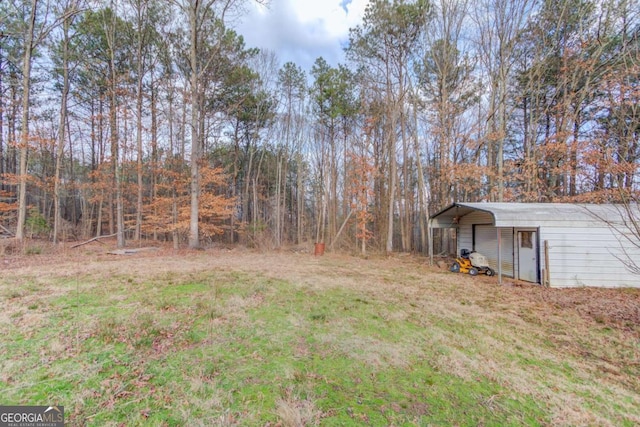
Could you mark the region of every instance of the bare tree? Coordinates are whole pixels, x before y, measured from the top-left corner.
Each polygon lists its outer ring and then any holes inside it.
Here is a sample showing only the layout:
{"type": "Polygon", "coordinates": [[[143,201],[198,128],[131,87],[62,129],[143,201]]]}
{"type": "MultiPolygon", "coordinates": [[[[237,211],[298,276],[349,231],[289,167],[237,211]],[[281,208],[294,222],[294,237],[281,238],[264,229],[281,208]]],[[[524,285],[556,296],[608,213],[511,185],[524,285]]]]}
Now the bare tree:
{"type": "Polygon", "coordinates": [[[189,241],[189,248],[196,248],[200,247],[199,230],[200,171],[200,164],[204,149],[204,122],[203,105],[204,79],[219,56],[222,40],[219,40],[217,46],[207,46],[208,32],[211,28],[212,23],[223,24],[230,14],[243,4],[244,0],[172,0],[187,19],[188,33],[188,55],[191,110],[190,121],[191,143],[191,182],[190,186],[191,194],[189,241]]]}
{"type": "Polygon", "coordinates": [[[80,11],[80,5],[82,0],[70,0],[62,5],[62,13],[65,17],[62,23],[61,58],[62,85],[58,135],[56,154],[56,161],[54,181],[54,217],[53,242],[57,243],[60,231],[61,217],[60,209],[61,173],[62,164],[64,157],[64,145],[65,145],[68,110],[67,104],[70,87],[70,78],[69,74],[70,60],[70,46],[71,38],[70,29],[73,19],[80,11]]]}
{"type": "Polygon", "coordinates": [[[30,103],[32,60],[33,54],[35,49],[49,34],[56,27],[67,18],[67,13],[63,14],[55,19],[50,23],[47,22],[48,16],[39,17],[38,13],[42,2],[39,0],[31,0],[28,19],[24,35],[24,51],[22,63],[22,84],[23,88],[22,105],[22,117],[20,139],[19,178],[18,219],[15,238],[20,241],[24,239],[24,228],[26,221],[27,197],[27,161],[29,142],[30,103]]]}
{"type": "Polygon", "coordinates": [[[487,134],[487,156],[488,166],[496,169],[497,185],[494,181],[494,174],[490,174],[489,185],[490,189],[497,188],[497,193],[491,193],[491,198],[503,202],[504,194],[504,146],[507,135],[507,125],[509,113],[508,106],[508,80],[515,60],[514,55],[518,35],[527,22],[527,18],[537,0],[483,0],[474,5],[476,12],[475,17],[478,27],[478,45],[480,52],[480,57],[484,63],[489,82],[488,88],[489,102],[487,118],[488,125],[487,134]]]}
{"type": "Polygon", "coordinates": [[[464,119],[472,105],[476,103],[478,87],[472,76],[473,66],[463,42],[465,24],[468,20],[468,2],[464,0],[452,2],[441,0],[434,5],[434,13],[428,31],[425,31],[425,52],[418,68],[418,74],[422,97],[430,111],[427,120],[434,143],[433,151],[431,183],[432,193],[432,203],[439,209],[452,202],[457,196],[453,190],[457,184],[453,173],[456,163],[460,161],[458,154],[462,151],[465,140],[469,139],[470,129],[464,119]]]}
{"type": "Polygon", "coordinates": [[[367,6],[362,25],[351,30],[348,51],[349,57],[357,64],[368,69],[370,77],[383,97],[384,113],[384,153],[387,163],[386,170],[380,172],[386,174],[385,209],[386,224],[385,249],[389,254],[393,249],[394,227],[397,189],[398,183],[398,127],[401,127],[401,136],[405,138],[404,127],[406,116],[404,112],[409,87],[406,82],[406,68],[415,44],[425,25],[430,11],[429,3],[423,0],[408,2],[401,0],[392,3],[381,0],[374,0],[367,6]]]}
{"type": "Polygon", "coordinates": [[[18,218],[16,234],[15,236],[18,241],[24,239],[24,228],[26,220],[26,215],[27,201],[26,197],[27,189],[27,157],[29,140],[30,96],[31,70],[33,52],[38,41],[38,38],[35,33],[37,16],[38,0],[32,0],[28,25],[25,35],[25,41],[22,71],[23,75],[22,123],[22,128],[20,138],[20,166],[19,170],[20,176],[18,206],[18,218]]]}
{"type": "Polygon", "coordinates": [[[137,159],[136,163],[137,179],[137,191],[136,218],[134,240],[140,240],[141,234],[143,215],[143,196],[144,192],[143,173],[143,105],[145,96],[144,91],[144,84],[146,76],[149,71],[151,62],[150,51],[154,35],[154,19],[157,24],[157,12],[154,0],[129,0],[133,9],[133,13],[135,49],[136,79],[136,147],[137,159]]]}
{"type": "Polygon", "coordinates": [[[109,74],[108,78],[109,108],[109,124],[113,188],[115,189],[116,207],[116,233],[117,246],[120,248],[125,247],[124,212],[120,163],[119,131],[117,115],[119,101],[118,96],[118,92],[119,72],[118,74],[117,52],[120,47],[120,40],[118,28],[119,19],[117,12],[117,4],[115,0],[111,0],[111,8],[103,10],[104,18],[102,22],[107,49],[109,74]]]}
{"type": "MultiPolygon", "coordinates": [[[[295,219],[295,241],[298,245],[303,241],[304,197],[302,150],[303,115],[307,88],[305,81],[306,77],[301,68],[290,62],[282,67],[278,74],[278,84],[282,94],[283,113],[282,124],[286,147],[291,149],[295,156],[296,174],[297,179],[295,193],[292,188],[291,200],[296,200],[295,219]]],[[[282,198],[284,203],[286,196],[282,198]]]]}

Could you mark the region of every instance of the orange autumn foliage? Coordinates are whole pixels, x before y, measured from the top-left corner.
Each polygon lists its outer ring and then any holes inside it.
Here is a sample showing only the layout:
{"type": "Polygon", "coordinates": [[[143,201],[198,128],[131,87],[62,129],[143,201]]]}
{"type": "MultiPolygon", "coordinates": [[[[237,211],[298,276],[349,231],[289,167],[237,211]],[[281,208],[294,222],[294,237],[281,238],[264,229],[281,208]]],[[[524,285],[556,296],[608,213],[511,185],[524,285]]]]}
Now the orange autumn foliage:
{"type": "MultiPolygon", "coordinates": [[[[159,182],[156,189],[158,194],[151,203],[146,206],[143,225],[143,231],[149,233],[177,233],[186,236],[189,230],[190,220],[190,208],[189,175],[183,170],[164,169],[160,171],[159,182]]],[[[224,221],[228,220],[235,212],[236,199],[222,194],[227,186],[227,178],[220,168],[213,168],[204,164],[201,168],[201,188],[199,216],[199,230],[203,237],[210,237],[224,233],[224,221]]]]}

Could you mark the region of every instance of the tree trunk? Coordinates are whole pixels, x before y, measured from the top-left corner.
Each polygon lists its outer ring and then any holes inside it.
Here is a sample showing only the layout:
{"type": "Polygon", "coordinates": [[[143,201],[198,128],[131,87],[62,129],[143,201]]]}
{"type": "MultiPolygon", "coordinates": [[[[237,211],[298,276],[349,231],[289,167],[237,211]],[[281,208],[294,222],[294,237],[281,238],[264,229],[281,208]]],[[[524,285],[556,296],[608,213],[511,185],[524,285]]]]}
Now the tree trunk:
{"type": "Polygon", "coordinates": [[[191,70],[190,80],[191,108],[191,155],[190,216],[189,239],[189,248],[194,249],[200,247],[199,236],[199,210],[200,188],[200,174],[199,170],[201,154],[200,147],[200,137],[199,133],[200,127],[199,98],[199,73],[198,50],[198,23],[199,3],[195,2],[189,9],[190,43],[190,50],[189,54],[191,70]]]}
{"type": "MultiPolygon", "coordinates": [[[[1,95],[4,93],[3,86],[3,71],[1,67],[2,61],[2,46],[0,43],[0,177],[4,176],[5,170],[5,163],[4,140],[4,96],[1,95]]],[[[5,190],[5,183],[3,179],[0,183],[0,190],[5,190]]]]}
{"type": "Polygon", "coordinates": [[[387,145],[387,153],[389,165],[388,175],[387,208],[387,229],[385,249],[387,254],[390,254],[393,250],[394,222],[394,213],[397,172],[396,149],[396,121],[397,107],[393,97],[393,85],[391,81],[391,76],[389,60],[387,58],[386,67],[386,88],[387,118],[388,122],[385,126],[385,138],[387,145]]]}
{"type": "Polygon", "coordinates": [[[15,237],[20,242],[24,239],[24,231],[26,220],[27,196],[27,160],[29,140],[30,94],[31,61],[32,57],[37,5],[39,0],[32,0],[31,6],[30,17],[24,46],[23,69],[22,68],[23,80],[22,117],[22,127],[20,141],[19,196],[18,203],[18,219],[15,237]]]}
{"type": "Polygon", "coordinates": [[[301,244],[303,240],[304,212],[304,191],[303,168],[303,164],[302,157],[301,153],[297,152],[296,154],[297,174],[297,189],[296,193],[297,205],[297,217],[296,215],[297,223],[297,244],[301,244]]]}
{"type": "MultiPolygon", "coordinates": [[[[137,159],[137,190],[136,219],[134,240],[140,241],[141,237],[142,220],[143,212],[143,166],[142,161],[143,157],[142,136],[142,132],[143,126],[142,122],[143,98],[143,75],[144,67],[142,55],[142,36],[138,34],[137,54],[137,70],[136,105],[136,111],[137,115],[136,122],[136,137],[137,159]]],[[[137,31],[143,31],[140,27],[137,31]]]]}
{"type": "Polygon", "coordinates": [[[411,181],[411,175],[409,171],[410,162],[409,157],[408,141],[406,129],[406,118],[404,112],[401,112],[400,119],[403,153],[403,163],[402,167],[403,183],[402,193],[403,203],[401,204],[402,232],[402,249],[405,253],[411,251],[412,245],[411,231],[413,227],[411,219],[412,202],[411,204],[413,187],[411,181]]]}
{"type": "MultiPolygon", "coordinates": [[[[111,154],[112,162],[113,184],[115,191],[115,202],[116,206],[115,219],[117,242],[117,247],[122,249],[125,245],[123,211],[123,204],[121,188],[121,180],[119,164],[119,144],[116,112],[117,108],[116,89],[112,85],[111,92],[111,102],[109,114],[111,141],[111,154]]],[[[115,79],[115,69],[112,75],[112,79],[115,79]]],[[[115,86],[115,81],[111,84],[115,86]]]]}
{"type": "Polygon", "coordinates": [[[497,171],[498,187],[497,202],[504,202],[504,144],[507,133],[507,110],[506,102],[507,99],[506,78],[507,80],[506,71],[502,65],[501,70],[501,75],[499,83],[498,125],[497,152],[497,171]]]}
{"type": "Polygon", "coordinates": [[[54,183],[54,219],[53,244],[57,243],[60,230],[61,219],[60,208],[60,191],[61,169],[64,156],[64,146],[66,134],[67,103],[69,90],[69,70],[68,57],[70,18],[66,18],[63,23],[63,30],[64,36],[62,48],[62,58],[63,84],[61,96],[61,101],[59,127],[59,131],[56,151],[56,159],[54,183]]]}
{"type": "Polygon", "coordinates": [[[426,187],[424,179],[424,174],[421,159],[420,147],[418,137],[418,131],[417,108],[414,107],[413,111],[414,133],[413,137],[414,143],[414,154],[416,161],[417,170],[418,196],[418,213],[417,218],[419,223],[420,237],[420,250],[424,253],[428,246],[428,237],[425,228],[426,223],[428,220],[429,214],[425,198],[426,194],[426,187]]]}
{"type": "Polygon", "coordinates": [[[327,200],[327,209],[326,222],[328,230],[328,238],[330,245],[337,232],[337,227],[338,215],[337,208],[338,204],[337,197],[337,188],[338,174],[336,140],[336,124],[332,118],[330,128],[330,145],[329,168],[327,176],[329,180],[327,200]]]}
{"type": "Polygon", "coordinates": [[[109,69],[110,73],[109,92],[110,99],[109,114],[109,123],[113,180],[113,187],[115,190],[115,197],[116,209],[115,216],[117,243],[117,248],[123,248],[125,245],[124,220],[124,213],[120,171],[119,164],[119,143],[117,119],[117,109],[118,103],[117,94],[118,80],[116,65],[116,36],[115,19],[116,15],[114,12],[112,21],[106,31],[107,40],[109,45],[109,69]]]}
{"type": "MultiPolygon", "coordinates": [[[[17,85],[12,84],[10,89],[11,93],[11,105],[9,119],[7,125],[7,148],[6,171],[8,173],[12,173],[16,174],[18,170],[17,167],[17,136],[16,127],[18,103],[17,99],[18,97],[17,85]]],[[[10,79],[16,81],[18,76],[14,73],[10,73],[10,79]]],[[[16,186],[12,185],[15,192],[16,186]]]]}
{"type": "Polygon", "coordinates": [[[276,162],[277,162],[276,168],[275,199],[275,211],[274,215],[275,221],[274,239],[276,248],[280,247],[282,243],[282,221],[281,223],[282,215],[281,216],[282,208],[281,200],[282,196],[282,180],[283,169],[282,165],[283,161],[283,157],[281,153],[278,153],[276,162]]]}
{"type": "Polygon", "coordinates": [[[389,139],[388,144],[389,165],[388,184],[387,226],[386,247],[386,253],[390,254],[393,250],[394,222],[395,190],[396,192],[396,176],[397,172],[395,152],[396,144],[396,140],[394,132],[391,129],[386,137],[389,139]]]}
{"type": "MultiPolygon", "coordinates": [[[[157,194],[157,190],[158,178],[157,174],[158,170],[158,135],[157,106],[157,95],[156,82],[152,74],[152,82],[150,90],[151,118],[151,186],[150,203],[156,202],[157,194]]],[[[158,239],[157,229],[154,227],[153,239],[156,240],[158,239]]],[[[154,208],[154,214],[157,214],[157,208],[154,208]]]]}

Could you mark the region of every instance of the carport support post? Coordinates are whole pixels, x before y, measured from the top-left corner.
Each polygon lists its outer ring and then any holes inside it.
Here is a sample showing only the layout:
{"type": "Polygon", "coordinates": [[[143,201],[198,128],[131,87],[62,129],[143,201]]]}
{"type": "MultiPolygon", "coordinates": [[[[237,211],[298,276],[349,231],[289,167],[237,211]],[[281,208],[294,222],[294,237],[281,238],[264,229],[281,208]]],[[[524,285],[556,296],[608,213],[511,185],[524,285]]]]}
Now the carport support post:
{"type": "Polygon", "coordinates": [[[502,284],[502,262],[501,241],[501,229],[497,227],[496,226],[497,234],[497,240],[498,252],[497,256],[498,282],[500,284],[502,284]]]}

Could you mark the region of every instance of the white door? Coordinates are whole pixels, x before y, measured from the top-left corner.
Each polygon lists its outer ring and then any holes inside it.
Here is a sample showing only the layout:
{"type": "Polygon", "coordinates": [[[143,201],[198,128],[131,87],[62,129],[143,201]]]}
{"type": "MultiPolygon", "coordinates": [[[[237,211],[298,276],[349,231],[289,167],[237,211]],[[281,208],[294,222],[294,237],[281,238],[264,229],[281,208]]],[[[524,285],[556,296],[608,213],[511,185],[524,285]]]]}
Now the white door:
{"type": "Polygon", "coordinates": [[[521,280],[537,283],[538,282],[537,237],[537,233],[534,231],[517,231],[518,241],[518,278],[521,280]]]}

